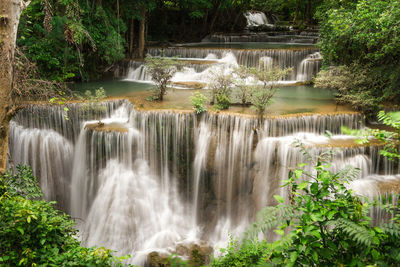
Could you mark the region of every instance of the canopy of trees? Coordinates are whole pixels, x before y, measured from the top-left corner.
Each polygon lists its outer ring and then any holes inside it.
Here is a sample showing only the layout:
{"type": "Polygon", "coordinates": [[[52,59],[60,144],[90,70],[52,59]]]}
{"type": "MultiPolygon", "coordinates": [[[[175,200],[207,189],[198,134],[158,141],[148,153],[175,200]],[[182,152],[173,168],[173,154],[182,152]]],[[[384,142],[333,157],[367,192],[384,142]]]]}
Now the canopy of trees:
{"type": "Polygon", "coordinates": [[[396,0],[391,1],[379,0],[362,0],[357,3],[351,2],[341,6],[333,6],[325,11],[325,16],[321,18],[321,48],[326,65],[345,65],[339,69],[322,73],[321,85],[326,85],[340,90],[340,98],[360,109],[366,111],[374,111],[384,106],[378,106],[385,102],[399,103],[400,97],[400,75],[400,25],[400,1],[396,0]],[[333,80],[339,81],[332,86],[333,80]],[[354,82],[346,82],[353,79],[354,82]],[[349,76],[357,76],[352,78],[349,76]]]}
{"type": "Polygon", "coordinates": [[[116,0],[64,0],[60,1],[52,0],[33,0],[22,15],[17,43],[21,50],[31,61],[36,63],[44,78],[60,81],[71,80],[86,80],[100,77],[116,62],[124,58],[144,57],[144,42],[164,42],[199,41],[208,34],[215,32],[235,32],[243,30],[247,23],[242,13],[247,10],[261,10],[270,15],[275,14],[285,23],[292,23],[296,27],[318,23],[316,15],[328,1],[318,0],[292,0],[288,1],[278,0],[269,1],[253,0],[176,0],[170,1],[116,0]]]}

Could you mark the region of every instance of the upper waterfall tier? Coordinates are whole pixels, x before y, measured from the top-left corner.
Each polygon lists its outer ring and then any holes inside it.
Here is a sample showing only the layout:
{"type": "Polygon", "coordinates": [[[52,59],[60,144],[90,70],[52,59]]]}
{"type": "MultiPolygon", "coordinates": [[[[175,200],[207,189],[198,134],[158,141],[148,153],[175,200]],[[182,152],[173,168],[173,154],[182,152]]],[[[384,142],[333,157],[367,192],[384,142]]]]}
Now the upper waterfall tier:
{"type": "Polygon", "coordinates": [[[318,34],[314,34],[313,32],[295,32],[265,32],[249,33],[217,34],[213,34],[203,39],[202,42],[230,43],[235,42],[258,42],[275,43],[298,44],[308,45],[317,43],[318,39],[318,34]]]}
{"type": "Polygon", "coordinates": [[[247,26],[250,27],[268,25],[273,25],[274,22],[272,21],[270,22],[264,12],[256,11],[248,11],[244,13],[244,15],[247,20],[247,26]]]}
{"type": "MultiPolygon", "coordinates": [[[[204,48],[180,47],[171,47],[169,48],[148,48],[148,54],[152,56],[175,57],[187,61],[191,64],[185,66],[183,70],[174,75],[171,81],[178,82],[200,82],[207,83],[211,72],[216,68],[233,68],[239,65],[261,69],[268,69],[274,66],[282,68],[291,68],[294,70],[284,79],[287,81],[303,81],[310,80],[318,73],[321,66],[321,56],[316,48],[308,48],[310,47],[291,49],[226,49],[204,48]]],[[[132,62],[129,66],[129,70],[125,79],[139,81],[150,81],[151,79],[141,62],[132,62]]]]}
{"type": "Polygon", "coordinates": [[[275,63],[283,68],[294,67],[309,55],[318,52],[318,49],[306,47],[307,48],[285,49],[224,49],[202,48],[174,47],[169,48],[149,48],[147,53],[153,56],[160,56],[184,58],[191,58],[209,60],[222,58],[228,53],[232,53],[237,60],[238,64],[250,67],[259,67],[260,63],[260,58],[269,57],[273,59],[275,63]]]}

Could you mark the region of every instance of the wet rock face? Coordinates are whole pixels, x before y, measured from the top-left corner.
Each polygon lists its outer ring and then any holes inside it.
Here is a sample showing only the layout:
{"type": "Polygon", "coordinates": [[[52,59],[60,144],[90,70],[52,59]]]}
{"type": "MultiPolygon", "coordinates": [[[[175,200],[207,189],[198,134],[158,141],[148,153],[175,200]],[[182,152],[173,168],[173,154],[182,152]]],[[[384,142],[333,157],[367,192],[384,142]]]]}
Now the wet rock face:
{"type": "Polygon", "coordinates": [[[148,266],[153,267],[167,267],[171,266],[170,257],[170,255],[162,253],[157,252],[153,251],[155,252],[151,252],[147,257],[147,260],[148,266]]]}
{"type": "Polygon", "coordinates": [[[188,262],[189,266],[199,266],[206,265],[210,263],[210,256],[213,252],[213,248],[206,243],[205,241],[199,241],[198,243],[184,244],[180,244],[176,246],[176,254],[177,254],[184,257],[188,259],[188,262]]]}
{"type": "Polygon", "coordinates": [[[153,267],[161,267],[180,266],[180,263],[185,259],[187,266],[199,266],[208,265],[210,262],[210,257],[213,252],[213,248],[204,241],[200,241],[196,243],[183,244],[183,243],[177,245],[174,252],[170,255],[165,253],[157,252],[156,251],[152,252],[147,256],[147,260],[148,266],[153,267]]]}

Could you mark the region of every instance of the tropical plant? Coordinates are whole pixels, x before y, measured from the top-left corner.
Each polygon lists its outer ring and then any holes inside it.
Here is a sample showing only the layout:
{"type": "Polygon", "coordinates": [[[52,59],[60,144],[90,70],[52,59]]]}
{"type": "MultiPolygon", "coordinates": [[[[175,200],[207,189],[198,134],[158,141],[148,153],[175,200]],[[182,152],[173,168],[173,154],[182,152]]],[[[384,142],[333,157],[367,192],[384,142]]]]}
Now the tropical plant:
{"type": "Polygon", "coordinates": [[[355,109],[363,112],[367,114],[374,114],[380,107],[382,103],[383,97],[382,95],[378,95],[374,90],[378,85],[378,81],[369,74],[369,69],[356,63],[354,63],[349,66],[344,65],[338,66],[332,66],[320,71],[316,78],[314,80],[314,86],[317,87],[330,89],[336,92],[337,101],[342,104],[350,104],[355,109]]]}
{"type": "Polygon", "coordinates": [[[377,116],[379,121],[390,128],[387,130],[379,129],[365,128],[361,130],[354,130],[342,127],[343,132],[357,137],[356,142],[360,144],[366,145],[370,145],[371,140],[376,140],[382,144],[383,146],[380,152],[381,155],[388,158],[392,160],[396,159],[400,159],[399,149],[400,135],[400,112],[390,112],[380,111],[377,116]]]}
{"type": "Polygon", "coordinates": [[[236,97],[239,99],[242,105],[246,105],[251,103],[251,98],[255,89],[255,85],[251,84],[252,83],[249,84],[247,80],[250,75],[249,70],[250,69],[245,66],[240,65],[242,66],[240,66],[234,70],[234,74],[236,77],[236,79],[234,79],[234,84],[237,89],[236,93],[236,97]]]}
{"type": "MultiPolygon", "coordinates": [[[[344,65],[348,67],[350,72],[350,77],[356,76],[355,80],[360,80],[357,76],[351,73],[361,74],[361,85],[342,94],[352,102],[356,95],[361,95],[359,99],[366,99],[365,102],[368,106],[374,98],[381,103],[385,101],[390,102],[398,102],[400,99],[400,94],[398,89],[400,85],[400,79],[398,74],[400,71],[400,44],[399,40],[400,26],[400,0],[389,1],[381,0],[358,0],[360,1],[328,1],[333,8],[325,9],[325,13],[321,14],[320,48],[326,63],[338,66],[344,65]],[[332,4],[335,2],[341,3],[332,4]]],[[[374,114],[376,110],[371,111],[374,114]]]]}

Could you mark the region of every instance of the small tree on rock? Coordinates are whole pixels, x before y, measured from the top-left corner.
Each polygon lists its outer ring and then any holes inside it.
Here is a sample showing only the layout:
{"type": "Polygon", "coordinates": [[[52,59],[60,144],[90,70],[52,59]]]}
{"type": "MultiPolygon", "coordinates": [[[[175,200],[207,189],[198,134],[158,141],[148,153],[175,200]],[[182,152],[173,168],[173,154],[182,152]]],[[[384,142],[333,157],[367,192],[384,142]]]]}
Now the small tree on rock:
{"type": "Polygon", "coordinates": [[[157,90],[156,96],[155,94],[154,100],[162,101],[163,97],[166,93],[167,87],[170,83],[172,78],[177,71],[183,66],[183,63],[176,58],[154,57],[150,56],[146,56],[145,61],[145,65],[153,80],[156,84],[157,90]]]}
{"type": "Polygon", "coordinates": [[[254,91],[251,96],[252,109],[255,109],[260,120],[262,119],[265,113],[266,108],[272,101],[273,96],[275,95],[278,90],[277,83],[287,75],[291,72],[292,68],[284,69],[280,69],[278,66],[268,70],[259,70],[255,68],[250,68],[249,72],[254,79],[254,91]]]}
{"type": "Polygon", "coordinates": [[[214,104],[217,109],[228,109],[231,103],[232,88],[234,85],[234,81],[232,73],[223,68],[221,69],[216,69],[211,72],[210,77],[211,82],[209,84],[210,90],[211,88],[210,104],[214,104]]]}
{"type": "Polygon", "coordinates": [[[239,67],[235,69],[233,73],[236,77],[235,81],[234,79],[234,84],[237,89],[236,94],[235,92],[236,97],[240,100],[241,104],[244,105],[251,104],[251,98],[254,92],[255,87],[254,84],[249,84],[247,80],[250,75],[251,77],[251,73],[249,72],[249,68],[245,66],[239,66],[239,67]]]}

